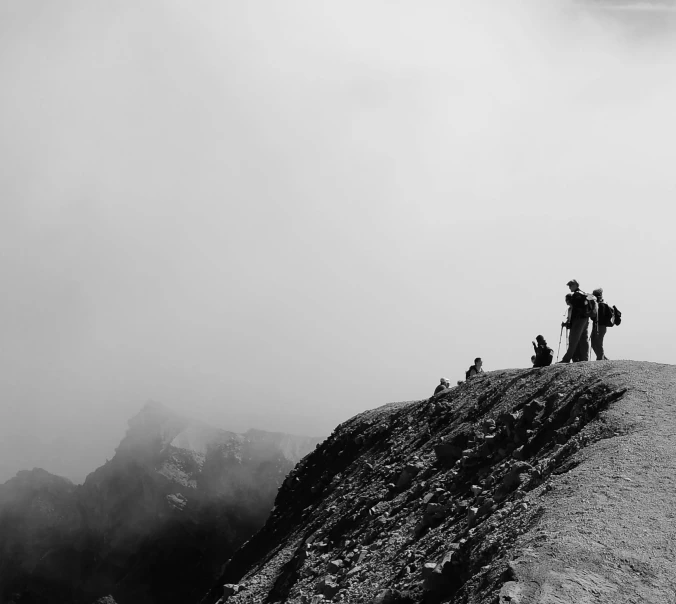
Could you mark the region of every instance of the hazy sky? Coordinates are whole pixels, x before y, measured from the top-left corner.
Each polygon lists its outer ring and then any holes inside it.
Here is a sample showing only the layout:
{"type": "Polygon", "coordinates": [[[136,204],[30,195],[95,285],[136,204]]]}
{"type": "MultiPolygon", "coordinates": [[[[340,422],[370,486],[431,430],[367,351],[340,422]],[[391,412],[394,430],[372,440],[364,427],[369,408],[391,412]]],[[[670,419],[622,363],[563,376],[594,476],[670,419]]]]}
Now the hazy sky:
{"type": "Polygon", "coordinates": [[[595,8],[600,2],[487,1],[473,2],[366,0],[204,1],[153,0],[0,0],[0,324],[0,481],[35,465],[79,481],[112,454],[130,419],[149,398],[226,429],[243,431],[251,427],[320,436],[360,411],[392,401],[428,397],[442,375],[459,380],[475,356],[483,356],[486,370],[530,365],[531,340],[541,332],[556,350],[569,278],[578,278],[584,290],[604,286],[607,301],[621,308],[624,322],[605,337],[608,357],[675,363],[674,201],[676,192],[676,14],[671,6],[616,2],[613,10],[595,8]]]}

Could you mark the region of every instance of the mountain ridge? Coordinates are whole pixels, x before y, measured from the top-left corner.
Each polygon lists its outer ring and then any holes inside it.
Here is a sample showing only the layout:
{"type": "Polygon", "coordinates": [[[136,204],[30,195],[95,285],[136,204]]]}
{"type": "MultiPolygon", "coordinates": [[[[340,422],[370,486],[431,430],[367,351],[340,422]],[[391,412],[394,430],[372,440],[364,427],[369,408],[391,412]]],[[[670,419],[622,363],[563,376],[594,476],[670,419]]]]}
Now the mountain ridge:
{"type": "Polygon", "coordinates": [[[492,371],[430,399],[388,405],[364,412],[338,426],[327,440],[298,464],[282,484],[270,519],[233,557],[203,603],[251,604],[255,602],[317,604],[321,602],[503,604],[604,602],[669,602],[676,594],[671,570],[676,566],[676,515],[670,510],[676,497],[676,366],[627,361],[605,361],[533,369],[492,371]]]}

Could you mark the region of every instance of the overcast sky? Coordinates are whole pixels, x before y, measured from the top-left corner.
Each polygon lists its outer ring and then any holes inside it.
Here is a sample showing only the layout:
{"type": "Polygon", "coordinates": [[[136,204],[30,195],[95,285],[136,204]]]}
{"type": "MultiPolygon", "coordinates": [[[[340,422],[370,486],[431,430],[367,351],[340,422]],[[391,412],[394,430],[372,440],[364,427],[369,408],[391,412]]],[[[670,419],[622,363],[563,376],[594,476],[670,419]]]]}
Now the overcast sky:
{"type": "Polygon", "coordinates": [[[223,428],[238,431],[254,428],[326,436],[340,422],[370,407],[429,396],[442,375],[456,382],[476,356],[483,356],[486,370],[530,366],[531,342],[539,332],[557,349],[568,279],[577,278],[584,290],[604,286],[607,301],[622,309],[624,324],[607,332],[608,357],[675,363],[674,201],[676,192],[676,14],[667,6],[618,2],[612,11],[564,1],[402,2],[387,0],[183,1],[176,0],[0,0],[0,328],[0,481],[35,465],[78,481],[112,455],[128,421],[149,398],[223,428]]]}

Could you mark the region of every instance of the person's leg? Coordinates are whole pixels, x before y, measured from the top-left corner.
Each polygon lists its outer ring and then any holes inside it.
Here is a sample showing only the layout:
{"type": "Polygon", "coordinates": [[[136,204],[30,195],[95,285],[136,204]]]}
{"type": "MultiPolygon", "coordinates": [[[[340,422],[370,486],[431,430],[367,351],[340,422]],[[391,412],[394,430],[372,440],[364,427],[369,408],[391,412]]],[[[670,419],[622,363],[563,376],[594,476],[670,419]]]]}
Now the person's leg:
{"type": "Polygon", "coordinates": [[[582,332],[580,336],[578,347],[580,361],[585,361],[589,360],[589,331],[588,333],[589,318],[586,318],[582,320],[583,324],[582,332]]]}
{"type": "Polygon", "coordinates": [[[586,327],[589,319],[581,318],[583,319],[575,319],[572,323],[569,334],[568,345],[568,349],[564,356],[560,362],[567,363],[571,361],[576,352],[583,331],[586,331],[586,327]]]}
{"type": "Polygon", "coordinates": [[[599,325],[599,332],[598,337],[599,347],[599,351],[595,357],[600,361],[607,361],[609,357],[606,357],[606,352],[603,348],[603,340],[606,336],[606,331],[609,329],[604,325],[599,325]]]}
{"type": "Polygon", "coordinates": [[[581,335],[574,355],[572,360],[575,362],[587,361],[588,357],[584,354],[583,343],[586,341],[581,335]]]}
{"type": "Polygon", "coordinates": [[[605,356],[604,349],[604,338],[607,330],[607,326],[599,325],[597,330],[592,331],[592,347],[596,356],[596,360],[607,360],[605,356]]]}

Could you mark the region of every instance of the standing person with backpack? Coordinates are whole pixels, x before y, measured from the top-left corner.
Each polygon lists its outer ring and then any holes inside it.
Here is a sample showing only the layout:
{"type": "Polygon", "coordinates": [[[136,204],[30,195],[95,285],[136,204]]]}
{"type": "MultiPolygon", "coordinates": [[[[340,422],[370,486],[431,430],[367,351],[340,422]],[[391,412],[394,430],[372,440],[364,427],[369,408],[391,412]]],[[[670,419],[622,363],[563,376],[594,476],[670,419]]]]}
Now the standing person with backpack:
{"type": "Polygon", "coordinates": [[[542,335],[537,335],[536,341],[532,342],[535,353],[533,367],[545,367],[551,365],[553,358],[553,350],[547,346],[547,342],[542,335]]]}
{"type": "Polygon", "coordinates": [[[603,342],[607,330],[607,326],[601,323],[601,319],[607,306],[603,300],[603,288],[598,288],[592,291],[597,299],[599,306],[599,312],[597,316],[593,321],[591,340],[592,351],[596,354],[596,360],[608,360],[604,353],[603,342]]]}
{"type": "Polygon", "coordinates": [[[482,359],[478,357],[475,360],[473,365],[469,367],[469,368],[466,372],[466,381],[478,375],[483,372],[482,365],[482,359]]]}
{"type": "Polygon", "coordinates": [[[608,327],[612,327],[621,323],[621,313],[615,306],[611,307],[603,300],[603,288],[596,288],[593,292],[598,301],[598,312],[593,324],[591,339],[591,345],[597,360],[608,360],[604,351],[604,338],[608,327]]]}
{"type": "Polygon", "coordinates": [[[575,358],[579,360],[587,360],[589,351],[588,340],[588,326],[590,317],[595,316],[596,312],[595,300],[580,290],[578,281],[574,279],[567,283],[571,293],[570,303],[571,309],[569,322],[564,324],[569,330],[568,348],[560,363],[568,363],[575,358]]]}

